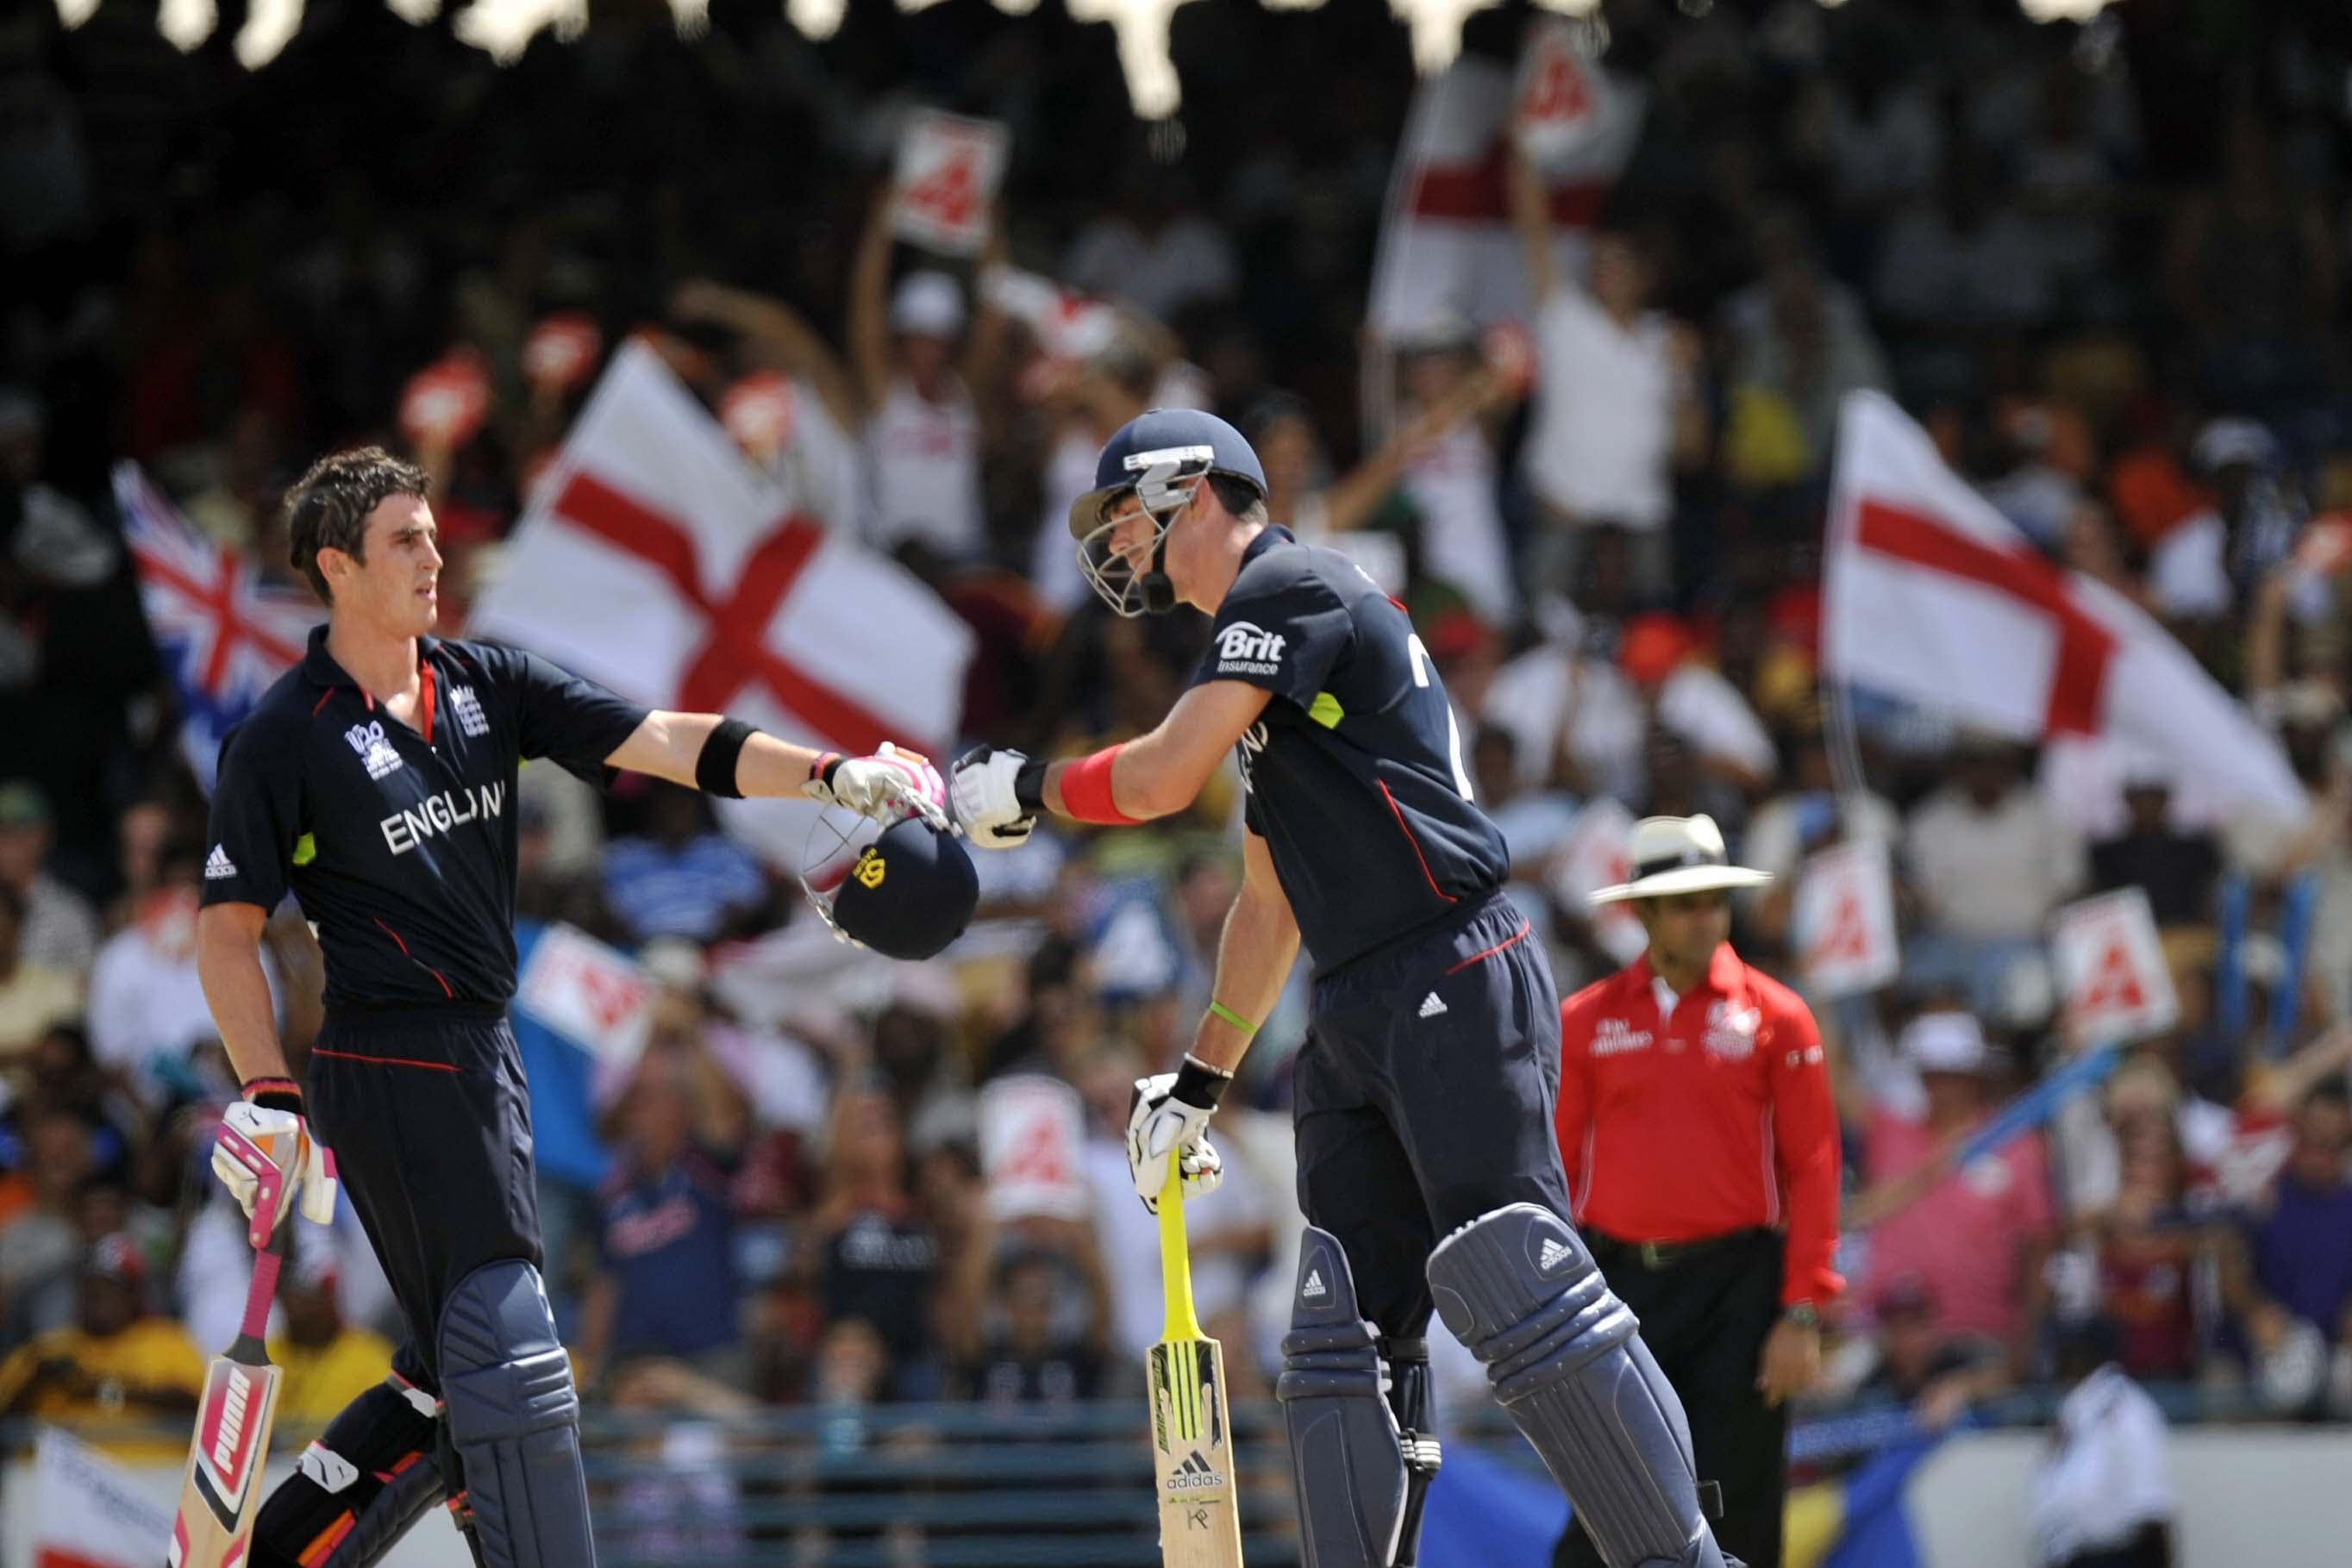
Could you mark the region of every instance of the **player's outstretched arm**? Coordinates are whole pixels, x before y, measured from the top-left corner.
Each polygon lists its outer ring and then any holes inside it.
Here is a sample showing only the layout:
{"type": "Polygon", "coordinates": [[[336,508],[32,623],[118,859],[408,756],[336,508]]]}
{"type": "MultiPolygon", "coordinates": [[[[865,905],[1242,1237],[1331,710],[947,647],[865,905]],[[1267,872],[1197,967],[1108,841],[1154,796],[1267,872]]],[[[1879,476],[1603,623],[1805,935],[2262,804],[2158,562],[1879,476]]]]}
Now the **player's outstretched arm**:
{"type": "Polygon", "coordinates": [[[789,743],[725,716],[655,710],[604,760],[610,767],[646,773],[725,798],[811,797],[886,821],[912,810],[945,821],[937,800],[937,776],[927,758],[886,741],[873,756],[854,758],[789,743]]]}
{"type": "Polygon", "coordinates": [[[1189,807],[1217,766],[1265,711],[1271,692],[1236,681],[1211,681],[1187,690],[1160,725],[1144,736],[1080,758],[1048,764],[1012,751],[982,746],[956,762],[950,794],[954,814],[975,844],[1008,849],[1024,841],[1036,816],[1045,810],[1095,825],[1133,825],[1172,814],[1189,807]]]}

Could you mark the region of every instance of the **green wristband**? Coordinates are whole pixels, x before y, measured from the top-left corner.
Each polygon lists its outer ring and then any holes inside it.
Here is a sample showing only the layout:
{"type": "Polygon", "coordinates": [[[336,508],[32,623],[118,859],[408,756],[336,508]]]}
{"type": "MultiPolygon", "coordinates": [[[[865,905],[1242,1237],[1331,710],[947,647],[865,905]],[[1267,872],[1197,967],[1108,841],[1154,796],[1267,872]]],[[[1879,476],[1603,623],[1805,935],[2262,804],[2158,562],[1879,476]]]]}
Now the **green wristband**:
{"type": "Polygon", "coordinates": [[[1207,1011],[1240,1030],[1245,1035],[1255,1035],[1257,1026],[1218,1001],[1212,1000],[1207,1011]]]}

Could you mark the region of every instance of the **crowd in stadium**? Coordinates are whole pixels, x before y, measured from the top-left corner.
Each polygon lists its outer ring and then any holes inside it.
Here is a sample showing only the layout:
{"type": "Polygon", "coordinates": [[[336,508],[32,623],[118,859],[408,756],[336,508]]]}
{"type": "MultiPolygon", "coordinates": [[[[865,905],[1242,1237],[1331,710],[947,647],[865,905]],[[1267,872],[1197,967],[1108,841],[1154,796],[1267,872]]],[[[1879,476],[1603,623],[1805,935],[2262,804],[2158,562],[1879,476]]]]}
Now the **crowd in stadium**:
{"type": "MultiPolygon", "coordinates": [[[[824,521],[897,555],[971,627],[964,735],[1064,754],[1151,723],[1199,655],[1201,619],[1114,620],[1085,593],[1061,518],[1103,434],[1155,401],[1213,407],[1254,439],[1284,520],[1392,573],[1456,702],[1479,797],[1498,818],[1565,989],[1623,963],[1560,867],[1587,808],[1715,815],[1740,860],[1784,879],[1739,905],[1735,944],[1752,963],[1787,965],[1788,877],[1817,848],[1871,838],[1894,852],[1906,967],[1876,996],[1826,1007],[1855,1206],[1827,1397],[1915,1400],[1934,1419],[2053,1373],[2059,1331],[2095,1320],[2136,1378],[2237,1390],[2268,1415],[2352,1419],[2352,392],[2345,318],[2349,33],[2292,6],[2038,28],[2002,5],[1607,5],[1609,65],[1650,84],[1647,119],[1576,275],[1534,279],[1524,348],[1433,318],[1395,343],[1393,384],[1359,397],[1367,276],[1412,78],[1405,36],[1372,0],[1297,13],[1200,5],[1175,15],[1181,120],[1134,123],[1108,29],[952,0],[911,17],[860,7],[820,47],[768,6],[714,5],[708,37],[678,40],[664,6],[600,7],[585,37],[540,40],[510,68],[364,5],[309,30],[265,73],[170,49],[141,7],[107,6],[72,33],[38,6],[0,31],[0,1417],[183,1411],[238,1312],[248,1254],[205,1158],[231,1082],[192,956],[205,821],[109,494],[110,465],[134,459],[201,528],[291,581],[274,497],[316,453],[398,431],[406,378],[461,343],[478,352],[494,395],[478,434],[419,456],[436,475],[446,632],[464,620],[589,383],[533,377],[521,348],[550,312],[582,312],[608,345],[639,333],[709,402],[753,369],[786,378],[791,437],[757,454],[824,521]],[[2314,804],[2300,822],[2223,810],[2176,769],[2088,743],[2032,748],[1818,681],[1822,523],[1840,396],[1892,392],[1968,478],[2046,553],[2146,607],[2278,737],[2314,804]],[[2060,1059],[2042,936],[2053,910],[2093,891],[2137,885],[2158,917],[2181,1018],[2051,1124],[1921,1190],[1903,1178],[2060,1059]],[[897,121],[919,100],[1007,124],[1012,154],[990,249],[961,262],[894,246],[884,223],[897,121]],[[1117,303],[1115,325],[1077,354],[1046,352],[1007,281],[1026,275],[1117,303]],[[1848,738],[1868,789],[1838,789],[1848,738]]],[[[940,961],[893,967],[834,947],[787,866],[762,862],[687,792],[631,779],[604,798],[539,768],[521,786],[522,943],[564,922],[635,955],[658,992],[643,1056],[601,1063],[525,1013],[549,1271],[591,1401],[633,1409],[839,1408],[941,1398],[1046,1406],[1133,1389],[1160,1319],[1155,1244],[1119,1152],[1130,1086],[1188,1040],[1238,867],[1237,779],[1149,831],[1054,833],[988,867],[982,925],[940,961]],[[982,1173],[984,1092],[1023,1072],[1061,1079],[1086,1108],[1076,1210],[1000,1214],[982,1173]]],[[[1266,1393],[1295,1250],[1284,1071],[1305,1010],[1297,979],[1218,1121],[1227,1179],[1192,1216],[1195,1290],[1244,1398],[1266,1393]]],[[[282,1295],[292,1427],[382,1375],[389,1300],[350,1223],[304,1239],[282,1295]]],[[[317,1029],[315,951],[289,915],[270,943],[290,1042],[317,1029]]],[[[1469,47],[1511,48],[1503,14],[1472,20],[1469,47]]]]}

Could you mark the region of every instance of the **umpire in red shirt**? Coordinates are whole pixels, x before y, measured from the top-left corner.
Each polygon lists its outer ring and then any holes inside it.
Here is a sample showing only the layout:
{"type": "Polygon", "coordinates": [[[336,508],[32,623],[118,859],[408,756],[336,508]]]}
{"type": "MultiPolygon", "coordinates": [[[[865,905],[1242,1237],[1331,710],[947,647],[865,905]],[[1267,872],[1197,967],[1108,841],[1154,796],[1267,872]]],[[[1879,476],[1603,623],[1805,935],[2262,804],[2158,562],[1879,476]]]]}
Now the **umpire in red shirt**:
{"type": "MultiPolygon", "coordinates": [[[[1704,816],[1645,818],[1633,829],[1632,881],[1594,894],[1594,903],[1628,902],[1648,935],[1648,951],[1622,971],[1575,994],[1562,1007],[1562,1084],[1556,1118],[1578,1228],[1612,1289],[1639,1316],[1643,1336],[1687,1409],[1698,1476],[1720,1487],[1719,1544],[1752,1568],[1780,1568],[1786,1483],[1787,1400],[1810,1387],[1821,1368],[1818,1308],[1843,1286],[1832,1266],[1837,1234],[1841,1157],[1837,1120],[1819,1030],[1800,997],[1741,960],[1728,944],[1730,890],[1762,884],[1769,874],[1729,864],[1719,828],[1704,816]]],[[[1601,1561],[1582,1530],[1570,1526],[1556,1547],[1556,1568],[1597,1568],[1601,1561]]]]}

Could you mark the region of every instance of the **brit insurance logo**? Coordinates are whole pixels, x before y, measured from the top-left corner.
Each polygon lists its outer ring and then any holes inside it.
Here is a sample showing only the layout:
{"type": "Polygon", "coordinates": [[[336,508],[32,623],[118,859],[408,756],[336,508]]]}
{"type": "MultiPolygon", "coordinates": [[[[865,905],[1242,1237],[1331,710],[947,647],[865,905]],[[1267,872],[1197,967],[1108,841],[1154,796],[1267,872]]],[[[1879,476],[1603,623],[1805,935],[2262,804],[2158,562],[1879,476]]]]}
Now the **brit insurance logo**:
{"type": "Polygon", "coordinates": [[[463,735],[468,737],[479,737],[488,734],[489,725],[473,688],[467,685],[457,685],[450,690],[450,703],[463,735]]]}
{"type": "Polygon", "coordinates": [[[380,779],[404,766],[402,758],[388,740],[381,720],[352,726],[345,733],[345,738],[361,758],[371,780],[380,779]]]}
{"type": "Polygon", "coordinates": [[[1274,674],[1287,642],[1285,636],[1266,631],[1248,622],[1235,622],[1217,633],[1218,658],[1217,674],[1274,674]]]}

